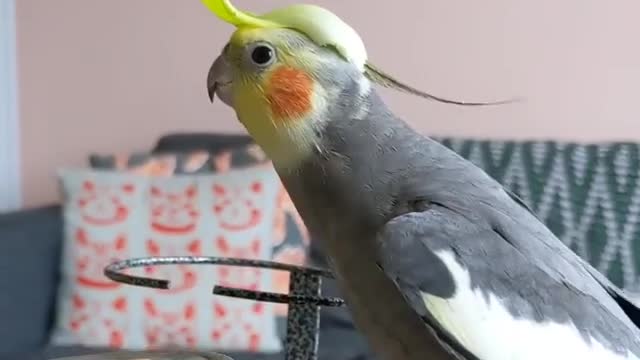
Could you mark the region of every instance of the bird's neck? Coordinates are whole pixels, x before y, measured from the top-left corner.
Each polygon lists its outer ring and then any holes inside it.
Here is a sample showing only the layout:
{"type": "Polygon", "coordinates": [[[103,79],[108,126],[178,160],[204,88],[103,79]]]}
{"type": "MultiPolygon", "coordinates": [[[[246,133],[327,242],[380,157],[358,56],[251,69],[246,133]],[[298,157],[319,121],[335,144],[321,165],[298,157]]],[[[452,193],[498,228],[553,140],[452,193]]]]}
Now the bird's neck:
{"type": "Polygon", "coordinates": [[[369,80],[363,77],[333,92],[326,91],[316,92],[313,109],[307,116],[285,123],[269,119],[265,113],[257,111],[242,114],[238,113],[238,117],[254,140],[271,160],[277,169],[286,170],[295,170],[308,159],[316,153],[324,151],[323,146],[323,134],[326,128],[338,122],[365,120],[370,110],[370,98],[374,95],[369,80]]]}
{"type": "Polygon", "coordinates": [[[307,115],[285,121],[281,119],[274,119],[269,111],[261,111],[267,107],[261,106],[244,106],[236,111],[238,118],[253,139],[262,149],[267,156],[273,163],[276,168],[296,168],[310,156],[318,146],[320,135],[317,127],[322,126],[321,115],[327,110],[320,108],[317,101],[314,110],[307,115]]]}
{"type": "Polygon", "coordinates": [[[296,169],[319,149],[321,140],[319,133],[314,127],[314,123],[304,120],[298,124],[276,129],[270,134],[266,134],[263,132],[255,132],[249,131],[256,142],[263,150],[267,156],[271,159],[275,168],[280,169],[296,169]]]}

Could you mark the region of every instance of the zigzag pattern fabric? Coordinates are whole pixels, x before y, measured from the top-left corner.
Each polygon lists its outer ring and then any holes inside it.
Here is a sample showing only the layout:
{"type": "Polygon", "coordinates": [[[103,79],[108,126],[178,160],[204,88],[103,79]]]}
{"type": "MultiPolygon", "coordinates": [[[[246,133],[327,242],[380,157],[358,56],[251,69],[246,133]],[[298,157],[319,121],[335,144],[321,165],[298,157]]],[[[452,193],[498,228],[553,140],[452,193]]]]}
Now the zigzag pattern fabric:
{"type": "Polygon", "coordinates": [[[434,138],[485,170],[489,175],[521,197],[558,237],[577,253],[588,261],[617,285],[635,293],[640,290],[638,279],[640,270],[640,185],[638,181],[640,174],[640,143],[614,143],[586,144],[554,142],[476,140],[447,138],[434,138]]]}

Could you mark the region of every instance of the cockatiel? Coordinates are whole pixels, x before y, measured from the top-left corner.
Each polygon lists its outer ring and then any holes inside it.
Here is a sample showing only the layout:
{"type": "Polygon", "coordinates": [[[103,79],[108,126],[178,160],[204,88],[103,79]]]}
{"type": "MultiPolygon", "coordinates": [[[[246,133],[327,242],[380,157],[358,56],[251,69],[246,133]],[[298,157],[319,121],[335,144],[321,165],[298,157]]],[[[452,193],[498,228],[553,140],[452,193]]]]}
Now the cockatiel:
{"type": "Polygon", "coordinates": [[[437,100],[442,100],[403,84],[370,64],[361,38],[353,29],[328,10],[313,5],[292,5],[261,16],[241,12],[225,0],[202,0],[218,16],[237,28],[210,70],[207,85],[212,102],[215,95],[235,110],[238,119],[269,157],[314,239],[321,242],[356,325],[383,360],[481,359],[485,360],[598,359],[640,359],[640,313],[624,293],[568,248],[520,200],[475,165],[435,141],[416,132],[391,112],[372,85],[379,84],[437,100]]]}

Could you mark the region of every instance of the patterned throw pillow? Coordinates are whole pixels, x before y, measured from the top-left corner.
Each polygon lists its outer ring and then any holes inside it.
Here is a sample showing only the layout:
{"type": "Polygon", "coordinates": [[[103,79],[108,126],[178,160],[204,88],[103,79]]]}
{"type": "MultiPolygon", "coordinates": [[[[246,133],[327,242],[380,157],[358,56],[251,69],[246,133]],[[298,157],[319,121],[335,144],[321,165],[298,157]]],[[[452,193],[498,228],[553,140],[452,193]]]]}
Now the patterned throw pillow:
{"type": "Polygon", "coordinates": [[[640,267],[640,176],[640,144],[619,142],[586,144],[545,141],[510,141],[439,138],[437,140],[485,170],[489,175],[521,197],[553,232],[579,255],[589,262],[617,285],[638,294],[640,267]]]}
{"type": "MultiPolygon", "coordinates": [[[[182,153],[163,153],[159,154],[143,153],[108,155],[92,154],[89,159],[90,166],[95,169],[113,169],[124,170],[139,174],[159,176],[171,176],[175,174],[214,173],[223,173],[232,169],[245,168],[270,164],[269,160],[256,144],[234,148],[215,154],[211,154],[205,151],[197,151],[182,153]]],[[[296,265],[302,265],[307,261],[310,237],[304,224],[283,185],[280,182],[278,199],[273,232],[273,260],[296,265]]],[[[271,290],[282,293],[287,293],[289,288],[289,276],[287,272],[274,272],[271,290]]],[[[276,307],[276,312],[281,318],[287,316],[287,306],[279,303],[276,307]]]]}
{"type": "Polygon", "coordinates": [[[104,276],[103,268],[113,260],[151,256],[200,255],[269,259],[273,257],[272,235],[273,223],[280,186],[277,175],[271,167],[263,165],[219,174],[179,175],[168,177],[158,177],[102,170],[65,170],[60,172],[64,199],[65,239],[57,320],[53,343],[130,349],[134,350],[173,347],[227,351],[278,352],[282,347],[276,325],[275,308],[270,304],[210,295],[213,284],[219,284],[250,289],[270,290],[273,279],[272,271],[228,267],[182,266],[160,266],[130,270],[135,274],[170,279],[171,290],[158,290],[134,287],[113,282],[104,276]]]}

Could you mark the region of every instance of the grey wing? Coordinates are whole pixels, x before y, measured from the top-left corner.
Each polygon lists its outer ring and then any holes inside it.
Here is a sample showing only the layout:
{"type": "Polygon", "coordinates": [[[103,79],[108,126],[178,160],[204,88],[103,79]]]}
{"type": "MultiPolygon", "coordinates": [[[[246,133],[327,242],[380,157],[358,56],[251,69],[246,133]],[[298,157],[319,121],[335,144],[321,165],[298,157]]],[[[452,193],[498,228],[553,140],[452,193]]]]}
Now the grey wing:
{"type": "Polygon", "coordinates": [[[640,328],[640,309],[627,295],[624,291],[619,288],[601,273],[599,272],[584,260],[583,265],[586,269],[607,292],[620,307],[633,323],[636,327],[640,328]]]}
{"type": "MultiPolygon", "coordinates": [[[[640,328],[640,308],[629,298],[625,292],[614,284],[606,277],[585,260],[581,258],[578,258],[573,260],[579,262],[592,277],[606,290],[609,295],[617,304],[635,325],[636,327],[640,328]]],[[[505,191],[509,197],[526,210],[534,217],[538,219],[537,215],[533,211],[519,196],[504,187],[505,191]]]]}
{"type": "Polygon", "coordinates": [[[433,316],[426,307],[422,299],[422,293],[427,292],[435,296],[446,298],[453,296],[455,289],[454,280],[446,265],[438,257],[432,247],[428,246],[428,240],[434,236],[429,227],[425,226],[420,215],[416,213],[400,216],[390,221],[377,236],[377,257],[376,262],[381,269],[396,285],[413,310],[421,317],[427,327],[434,332],[443,346],[454,353],[459,358],[470,360],[481,359],[468,349],[433,316]]]}
{"type": "MultiPolygon", "coordinates": [[[[532,257],[519,249],[516,241],[513,241],[489,224],[479,224],[452,210],[438,205],[433,205],[424,212],[404,214],[389,221],[378,235],[378,264],[388,277],[392,279],[414,311],[422,317],[427,325],[436,329],[442,340],[472,360],[480,354],[475,354],[443,324],[437,321],[425,304],[424,293],[447,300],[456,292],[456,284],[450,270],[437,254],[443,251],[452,254],[468,271],[471,277],[471,286],[487,295],[496,295],[503,301],[513,317],[535,322],[552,321],[561,324],[574,323],[585,338],[594,338],[614,351],[627,350],[639,354],[640,350],[637,339],[625,322],[607,310],[599,296],[588,296],[606,291],[612,296],[618,292],[604,277],[584,280],[592,285],[593,294],[585,294],[561,277],[557,278],[542,270],[541,263],[544,259],[532,257]]],[[[474,332],[469,336],[482,338],[482,327],[464,330],[474,332]]],[[[525,240],[536,241],[534,237],[525,240]]],[[[538,254],[552,256],[555,254],[538,254]]]]}

